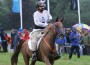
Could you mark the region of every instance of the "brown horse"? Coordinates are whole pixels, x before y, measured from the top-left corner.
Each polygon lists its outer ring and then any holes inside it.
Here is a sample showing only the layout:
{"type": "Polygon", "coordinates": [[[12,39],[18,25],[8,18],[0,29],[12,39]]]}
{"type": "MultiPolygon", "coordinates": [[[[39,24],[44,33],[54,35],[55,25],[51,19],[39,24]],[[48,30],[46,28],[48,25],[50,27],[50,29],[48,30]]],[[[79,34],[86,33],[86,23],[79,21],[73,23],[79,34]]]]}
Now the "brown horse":
{"type": "MultiPolygon", "coordinates": [[[[58,34],[62,34],[63,32],[63,24],[61,22],[64,20],[59,21],[61,20],[56,19],[56,22],[54,24],[50,25],[47,27],[49,31],[47,33],[43,38],[40,43],[39,47],[37,51],[37,61],[42,61],[43,62],[47,64],[45,65],[53,65],[54,63],[56,50],[55,52],[56,48],[55,50],[55,39],[57,35],[58,34]]],[[[32,58],[32,53],[28,46],[28,40],[26,41],[21,40],[17,47],[15,52],[14,53],[11,58],[11,65],[17,65],[18,60],[18,56],[20,51],[20,49],[22,53],[24,58],[25,65],[29,65],[29,62],[31,56],[32,58]]],[[[31,64],[30,65],[35,65],[35,63],[36,61],[31,61],[31,64]]]]}

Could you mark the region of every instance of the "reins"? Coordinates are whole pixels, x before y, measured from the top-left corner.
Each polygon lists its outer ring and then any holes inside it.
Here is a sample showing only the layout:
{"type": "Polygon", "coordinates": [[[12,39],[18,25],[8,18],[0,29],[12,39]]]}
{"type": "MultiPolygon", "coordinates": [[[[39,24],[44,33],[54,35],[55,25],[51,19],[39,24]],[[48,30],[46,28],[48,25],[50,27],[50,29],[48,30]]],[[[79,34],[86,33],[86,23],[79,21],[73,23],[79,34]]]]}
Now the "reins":
{"type": "MultiPolygon", "coordinates": [[[[56,50],[56,47],[52,48],[47,41],[46,41],[44,37],[43,38],[43,39],[45,43],[53,54],[56,50]]],[[[54,35],[56,35],[56,31],[55,24],[53,25],[54,29],[54,35]]]]}

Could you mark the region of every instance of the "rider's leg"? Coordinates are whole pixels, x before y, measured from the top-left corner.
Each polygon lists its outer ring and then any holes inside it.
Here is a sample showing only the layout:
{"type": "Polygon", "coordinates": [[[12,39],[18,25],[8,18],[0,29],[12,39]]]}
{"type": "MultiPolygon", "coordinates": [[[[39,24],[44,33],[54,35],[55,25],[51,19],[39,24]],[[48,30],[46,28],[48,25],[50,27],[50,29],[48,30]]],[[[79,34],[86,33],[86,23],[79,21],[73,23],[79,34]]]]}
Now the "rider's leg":
{"type": "Polygon", "coordinates": [[[32,61],[36,61],[37,58],[36,53],[37,47],[36,40],[33,40],[31,47],[32,45],[32,61]]]}
{"type": "Polygon", "coordinates": [[[37,32],[32,32],[34,33],[30,35],[32,36],[30,37],[32,45],[30,46],[33,48],[32,53],[32,61],[36,61],[37,59],[36,52],[37,48],[37,44],[41,36],[41,34],[40,34],[42,30],[38,30],[37,32]]]}

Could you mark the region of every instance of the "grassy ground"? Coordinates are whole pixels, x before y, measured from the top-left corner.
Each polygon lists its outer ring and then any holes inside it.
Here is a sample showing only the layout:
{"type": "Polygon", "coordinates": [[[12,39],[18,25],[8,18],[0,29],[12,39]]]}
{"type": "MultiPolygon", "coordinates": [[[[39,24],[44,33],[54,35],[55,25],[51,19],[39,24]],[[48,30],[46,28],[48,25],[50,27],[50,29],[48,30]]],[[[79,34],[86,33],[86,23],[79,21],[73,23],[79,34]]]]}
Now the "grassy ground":
{"type": "MultiPolygon", "coordinates": [[[[90,65],[90,56],[80,56],[82,57],[78,59],[76,55],[73,55],[72,59],[70,60],[68,59],[68,55],[64,55],[60,58],[62,59],[60,59],[56,61],[55,61],[54,65],[90,65]]],[[[0,53],[0,65],[10,65],[10,60],[12,53],[0,53]]],[[[19,60],[18,65],[24,65],[24,63],[23,58],[21,53],[19,56],[19,60]]],[[[40,62],[36,62],[36,65],[46,65],[44,63],[40,62]]]]}

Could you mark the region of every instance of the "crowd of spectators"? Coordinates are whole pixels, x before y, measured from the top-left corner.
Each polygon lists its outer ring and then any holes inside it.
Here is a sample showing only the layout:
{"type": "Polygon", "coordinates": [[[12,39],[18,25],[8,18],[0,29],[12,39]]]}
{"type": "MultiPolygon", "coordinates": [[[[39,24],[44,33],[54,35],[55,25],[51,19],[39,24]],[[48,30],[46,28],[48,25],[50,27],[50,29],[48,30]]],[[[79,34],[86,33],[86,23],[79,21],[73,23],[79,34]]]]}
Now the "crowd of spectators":
{"type": "Polygon", "coordinates": [[[72,28],[65,28],[65,34],[63,35],[58,35],[56,39],[56,46],[57,52],[61,57],[64,53],[68,54],[67,53],[69,54],[69,59],[73,58],[72,57],[73,52],[75,55],[77,52],[77,57],[80,58],[80,55],[90,55],[90,31],[88,29],[84,29],[84,28],[80,31],[76,30],[73,26],[72,28]]]}
{"type": "Polygon", "coordinates": [[[20,39],[27,40],[29,39],[29,31],[27,29],[23,29],[19,28],[18,30],[16,29],[12,29],[10,33],[9,34],[4,31],[3,28],[0,28],[0,51],[5,52],[14,52],[16,50],[16,46],[17,46],[20,40],[20,39]]]}
{"type": "MultiPolygon", "coordinates": [[[[80,55],[90,55],[90,30],[86,29],[81,29],[83,30],[79,31],[74,28],[65,28],[64,31],[65,29],[65,33],[60,35],[57,35],[55,43],[56,45],[57,54],[61,56],[66,53],[67,54],[69,54],[69,59],[71,59],[74,52],[75,55],[77,52],[77,57],[80,58],[80,55]]],[[[23,29],[19,28],[18,30],[16,29],[12,29],[10,33],[9,34],[5,32],[1,27],[0,29],[0,51],[4,50],[2,51],[4,52],[14,52],[16,47],[20,40],[21,39],[25,40],[30,39],[29,34],[31,30],[28,31],[27,29],[23,29]],[[13,51],[12,50],[13,48],[13,51]]]]}

